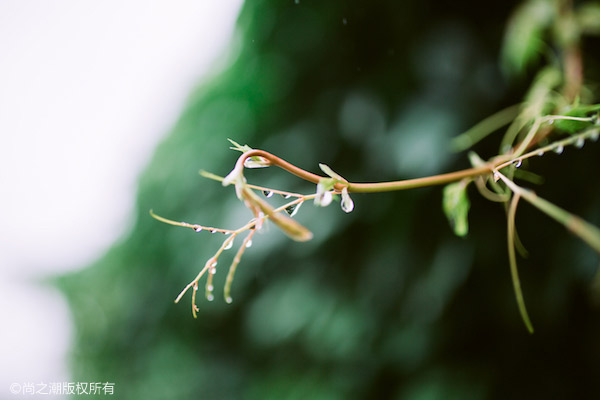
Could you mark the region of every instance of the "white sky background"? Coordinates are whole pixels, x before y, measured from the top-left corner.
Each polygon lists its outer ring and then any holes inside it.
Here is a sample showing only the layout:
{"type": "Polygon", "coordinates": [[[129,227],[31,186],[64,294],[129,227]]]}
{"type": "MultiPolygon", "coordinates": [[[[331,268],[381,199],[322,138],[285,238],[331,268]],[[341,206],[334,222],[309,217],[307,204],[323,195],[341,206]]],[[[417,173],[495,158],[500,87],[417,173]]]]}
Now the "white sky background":
{"type": "Polygon", "coordinates": [[[82,267],[101,255],[129,226],[137,178],[159,140],[168,132],[178,117],[188,94],[207,72],[214,72],[232,40],[234,25],[242,0],[182,0],[160,1],[138,0],[0,0],[0,269],[0,399],[8,396],[11,383],[69,381],[66,354],[72,334],[72,325],[66,304],[59,294],[34,282],[37,278],[82,267]]]}

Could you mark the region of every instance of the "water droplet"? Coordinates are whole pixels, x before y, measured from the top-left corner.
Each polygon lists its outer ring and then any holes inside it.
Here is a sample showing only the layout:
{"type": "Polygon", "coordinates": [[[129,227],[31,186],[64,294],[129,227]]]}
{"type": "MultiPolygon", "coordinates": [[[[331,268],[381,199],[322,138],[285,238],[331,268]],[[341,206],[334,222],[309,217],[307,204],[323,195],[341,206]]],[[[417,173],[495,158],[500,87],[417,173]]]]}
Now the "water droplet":
{"type": "Polygon", "coordinates": [[[282,194],[281,196],[285,199],[288,199],[293,196],[290,194],[282,194]]]}
{"type": "Polygon", "coordinates": [[[302,203],[303,202],[295,204],[294,204],[287,207],[286,208],[285,210],[287,214],[291,217],[293,217],[298,211],[302,203]]]}
{"type": "Polygon", "coordinates": [[[263,193],[266,198],[269,198],[273,196],[273,191],[269,190],[263,190],[263,193]]]}
{"type": "Polygon", "coordinates": [[[554,124],[554,119],[551,119],[547,122],[550,124],[554,124]]]}
{"type": "Polygon", "coordinates": [[[232,248],[234,240],[232,238],[227,245],[222,249],[227,250],[228,250],[232,248]]]}
{"type": "Polygon", "coordinates": [[[212,293],[208,293],[206,296],[207,300],[209,301],[213,301],[214,299],[214,295],[212,293]]]}
{"type": "Polygon", "coordinates": [[[231,304],[233,300],[232,301],[232,297],[228,296],[227,296],[225,300],[227,302],[225,303],[231,304]]]}
{"type": "Polygon", "coordinates": [[[540,157],[544,155],[544,151],[543,150],[539,150],[541,151],[538,151],[537,155],[540,156],[540,157]]]}
{"type": "Polygon", "coordinates": [[[353,211],[354,205],[353,201],[351,200],[347,201],[343,201],[341,204],[341,207],[344,212],[349,213],[353,211]]]}
{"type": "Polygon", "coordinates": [[[562,154],[562,153],[564,150],[564,146],[561,144],[559,144],[554,150],[554,152],[558,154],[562,154]]]}
{"type": "Polygon", "coordinates": [[[581,148],[584,146],[585,140],[583,137],[578,137],[575,143],[575,147],[580,149],[581,148]]]}
{"type": "Polygon", "coordinates": [[[344,212],[349,213],[354,209],[354,204],[348,193],[348,189],[345,186],[342,190],[342,195],[341,193],[342,198],[341,203],[341,207],[344,212]]]}
{"type": "Polygon", "coordinates": [[[207,291],[212,292],[214,290],[214,286],[212,285],[208,285],[206,288],[207,291]]]}
{"type": "Polygon", "coordinates": [[[213,229],[215,228],[211,229],[210,228],[210,233],[214,234],[215,233],[217,232],[217,229],[213,229]]]}
{"type": "Polygon", "coordinates": [[[214,261],[211,265],[211,266],[214,270],[214,267],[218,266],[217,265],[217,261],[214,261]]]}
{"type": "Polygon", "coordinates": [[[517,168],[521,167],[522,163],[522,159],[517,159],[514,163],[515,167],[517,168]]]}
{"type": "Polygon", "coordinates": [[[212,268],[211,267],[209,271],[212,275],[216,274],[216,269],[217,268],[213,267],[212,268]]]}
{"type": "Polygon", "coordinates": [[[590,135],[591,140],[595,142],[599,139],[600,135],[600,131],[598,130],[594,130],[590,135]]]}
{"type": "Polygon", "coordinates": [[[246,243],[245,247],[247,248],[251,247],[253,243],[252,244],[252,240],[248,240],[246,243]]]}
{"type": "Polygon", "coordinates": [[[494,172],[493,177],[495,182],[497,182],[500,178],[500,176],[498,172],[494,172]]]}
{"type": "Polygon", "coordinates": [[[194,228],[194,231],[196,232],[200,232],[204,229],[200,226],[198,226],[194,228]]]}
{"type": "Polygon", "coordinates": [[[198,286],[193,286],[193,290],[196,291],[198,290],[198,286]]]}
{"type": "Polygon", "coordinates": [[[269,161],[262,157],[259,156],[255,157],[250,157],[244,160],[244,167],[247,168],[261,168],[268,167],[269,165],[269,161]]]}

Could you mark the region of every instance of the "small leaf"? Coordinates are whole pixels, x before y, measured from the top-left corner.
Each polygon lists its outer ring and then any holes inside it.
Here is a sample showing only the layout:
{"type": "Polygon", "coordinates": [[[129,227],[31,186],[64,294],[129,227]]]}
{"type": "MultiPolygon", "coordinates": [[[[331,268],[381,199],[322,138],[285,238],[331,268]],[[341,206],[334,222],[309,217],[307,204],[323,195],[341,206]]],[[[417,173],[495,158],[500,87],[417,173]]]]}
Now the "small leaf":
{"type": "MultiPolygon", "coordinates": [[[[581,121],[562,119],[556,119],[554,122],[555,127],[560,130],[571,134],[579,132],[593,124],[594,118],[590,118],[590,121],[581,121]]],[[[570,117],[585,118],[590,116],[590,114],[600,110],[600,105],[581,105],[570,107],[565,111],[562,112],[561,115],[570,117]]]]}
{"type": "Polygon", "coordinates": [[[228,138],[227,140],[234,146],[232,147],[230,147],[230,149],[244,153],[248,151],[253,150],[250,146],[246,145],[243,145],[243,146],[233,140],[228,138]]]}
{"type": "Polygon", "coordinates": [[[445,186],[443,193],[443,209],[450,224],[457,236],[464,237],[468,232],[468,214],[470,207],[470,203],[466,191],[469,181],[462,181],[453,183],[445,186]]]}
{"type": "Polygon", "coordinates": [[[330,167],[325,164],[320,163],[319,166],[324,173],[330,177],[338,181],[343,182],[347,182],[346,179],[345,179],[338,174],[333,171],[330,167]]]}
{"type": "Polygon", "coordinates": [[[529,0],[518,7],[510,19],[505,34],[502,52],[502,59],[504,67],[508,73],[515,74],[523,74],[528,66],[538,59],[543,43],[543,38],[544,30],[549,27],[554,17],[554,9],[552,1],[542,0],[529,0]]]}
{"type": "Polygon", "coordinates": [[[591,2],[580,5],[576,12],[576,16],[577,24],[583,33],[593,35],[600,35],[600,4],[591,2]]]}

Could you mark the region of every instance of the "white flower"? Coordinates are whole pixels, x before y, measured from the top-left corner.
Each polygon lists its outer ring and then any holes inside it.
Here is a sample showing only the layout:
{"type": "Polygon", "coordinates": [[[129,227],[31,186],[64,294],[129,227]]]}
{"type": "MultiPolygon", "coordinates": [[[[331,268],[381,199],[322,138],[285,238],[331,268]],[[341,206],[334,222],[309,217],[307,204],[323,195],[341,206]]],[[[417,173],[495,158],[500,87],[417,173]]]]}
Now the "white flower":
{"type": "Polygon", "coordinates": [[[242,188],[246,181],[243,175],[243,166],[239,169],[237,165],[223,180],[222,183],[223,186],[227,186],[233,184],[235,185],[236,194],[239,199],[242,199],[242,188]]]}
{"type": "Polygon", "coordinates": [[[332,202],[333,196],[330,190],[333,188],[334,183],[333,179],[322,179],[317,185],[317,189],[316,196],[314,200],[315,201],[315,205],[323,207],[327,206],[332,202]]]}

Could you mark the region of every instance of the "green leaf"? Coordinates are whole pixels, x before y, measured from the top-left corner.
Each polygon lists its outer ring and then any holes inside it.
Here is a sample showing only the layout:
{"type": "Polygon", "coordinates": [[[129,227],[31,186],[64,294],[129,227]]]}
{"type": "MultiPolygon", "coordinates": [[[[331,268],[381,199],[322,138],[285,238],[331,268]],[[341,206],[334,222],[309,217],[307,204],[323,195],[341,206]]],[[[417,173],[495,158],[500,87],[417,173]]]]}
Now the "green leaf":
{"type": "MultiPolygon", "coordinates": [[[[562,119],[555,120],[555,127],[560,130],[572,134],[577,133],[590,126],[594,123],[594,118],[590,118],[590,121],[581,121],[562,119]]],[[[594,105],[580,105],[569,107],[566,111],[562,111],[561,115],[570,117],[583,118],[589,117],[600,110],[600,104],[594,105]]]]}
{"type": "Polygon", "coordinates": [[[521,5],[512,16],[508,24],[504,39],[502,54],[502,59],[503,65],[508,73],[513,74],[520,74],[524,73],[528,65],[536,61],[543,45],[543,41],[542,37],[545,31],[550,25],[554,17],[554,11],[553,2],[548,0],[530,0],[521,5]]]}
{"type": "Polygon", "coordinates": [[[576,16],[577,24],[579,28],[583,33],[591,35],[600,35],[600,4],[591,2],[581,5],[576,11],[576,16]]]}
{"type": "Polygon", "coordinates": [[[468,233],[468,214],[470,207],[470,203],[466,191],[469,181],[463,180],[445,186],[443,193],[443,209],[448,220],[456,235],[462,237],[468,233]]]}

